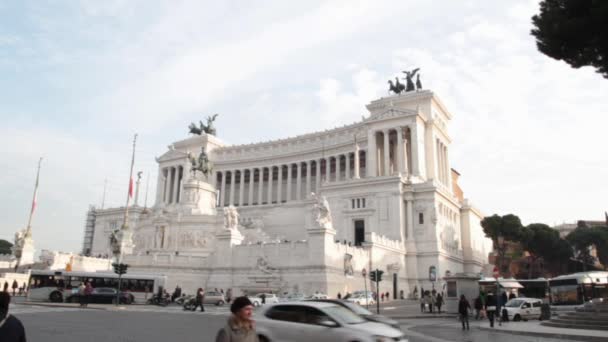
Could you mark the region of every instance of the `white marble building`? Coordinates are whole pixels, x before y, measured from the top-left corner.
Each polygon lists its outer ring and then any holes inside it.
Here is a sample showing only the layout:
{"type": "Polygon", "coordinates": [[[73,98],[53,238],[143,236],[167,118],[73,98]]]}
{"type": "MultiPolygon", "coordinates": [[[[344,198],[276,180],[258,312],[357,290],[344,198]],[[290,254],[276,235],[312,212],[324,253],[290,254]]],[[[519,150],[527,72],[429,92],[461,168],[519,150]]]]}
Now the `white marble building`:
{"type": "MultiPolygon", "coordinates": [[[[159,273],[168,275],[169,288],[179,284],[189,293],[198,287],[231,288],[235,291],[325,292],[332,296],[363,289],[362,269],[382,269],[385,275],[380,290],[396,295],[409,295],[415,286],[429,288],[429,270],[432,265],[437,269],[438,282],[445,273],[480,272],[491,249],[491,241],[485,238],[480,225],[481,215],[462,194],[455,181],[458,177],[451,168],[449,155],[451,142],[448,129],[452,115],[433,92],[424,90],[375,100],[366,107],[370,111],[360,122],[286,139],[242,145],[228,145],[217,137],[203,133],[171,144],[167,152],[157,158],[159,172],[155,205],[146,211],[139,208],[130,212],[134,229],[134,253],[124,257],[132,272],[159,273]],[[215,167],[208,179],[199,172],[193,179],[188,153],[198,155],[202,147],[215,167]],[[313,192],[325,197],[331,210],[331,226],[320,225],[315,218],[313,192]],[[226,227],[222,207],[235,206],[239,216],[239,227],[226,227]]],[[[96,211],[91,250],[92,255],[109,253],[109,223],[117,220],[124,208],[96,211]]]]}

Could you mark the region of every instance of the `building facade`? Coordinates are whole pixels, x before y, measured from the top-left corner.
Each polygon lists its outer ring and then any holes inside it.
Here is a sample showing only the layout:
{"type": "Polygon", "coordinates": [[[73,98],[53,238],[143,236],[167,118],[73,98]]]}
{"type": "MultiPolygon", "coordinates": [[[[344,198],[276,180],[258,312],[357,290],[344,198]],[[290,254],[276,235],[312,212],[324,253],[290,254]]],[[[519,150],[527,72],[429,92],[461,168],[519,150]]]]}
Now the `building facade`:
{"type": "MultiPolygon", "coordinates": [[[[235,291],[324,292],[332,295],[364,289],[362,271],[376,269],[385,271],[380,290],[396,297],[410,294],[415,287],[431,288],[429,273],[434,272],[439,283],[444,274],[479,273],[487,262],[492,242],[484,237],[480,224],[483,215],[463,196],[457,182],[459,174],[452,170],[449,159],[451,142],[448,129],[452,115],[432,91],[415,91],[376,100],[367,106],[369,113],[359,122],[332,129],[279,140],[241,145],[229,145],[213,135],[203,133],[174,143],[157,160],[159,167],[155,205],[148,210],[130,210],[134,229],[134,252],[124,258],[132,272],[160,273],[168,276],[169,286],[179,285],[190,291],[200,287],[231,288],[235,291]],[[213,165],[213,171],[206,175],[191,171],[193,163],[189,156],[198,156],[202,149],[213,165]],[[329,209],[325,216],[318,214],[325,205],[329,209]]],[[[91,254],[108,254],[111,208],[105,213],[96,212],[91,254]]]]}

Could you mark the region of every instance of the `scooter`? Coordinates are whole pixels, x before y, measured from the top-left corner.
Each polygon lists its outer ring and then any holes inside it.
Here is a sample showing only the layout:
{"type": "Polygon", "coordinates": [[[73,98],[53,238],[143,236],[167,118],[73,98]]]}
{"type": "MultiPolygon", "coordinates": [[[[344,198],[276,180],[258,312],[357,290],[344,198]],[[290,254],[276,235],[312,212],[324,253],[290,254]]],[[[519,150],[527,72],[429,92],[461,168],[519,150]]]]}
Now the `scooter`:
{"type": "Polygon", "coordinates": [[[152,305],[165,306],[169,305],[171,299],[156,295],[155,295],[147,301],[147,304],[152,305]]]}

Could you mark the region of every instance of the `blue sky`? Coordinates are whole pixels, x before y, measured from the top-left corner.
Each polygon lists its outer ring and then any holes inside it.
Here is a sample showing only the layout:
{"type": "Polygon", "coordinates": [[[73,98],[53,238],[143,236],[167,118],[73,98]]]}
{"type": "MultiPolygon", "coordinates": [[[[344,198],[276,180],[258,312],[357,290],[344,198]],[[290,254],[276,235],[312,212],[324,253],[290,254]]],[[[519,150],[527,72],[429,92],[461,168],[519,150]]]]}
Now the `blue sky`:
{"type": "Polygon", "coordinates": [[[123,205],[133,132],[139,133],[136,168],[150,174],[152,188],[157,177],[154,157],[162,154],[169,143],[187,137],[187,124],[217,112],[219,137],[230,143],[245,143],[285,137],[350,123],[366,114],[364,105],[386,93],[386,81],[408,68],[421,67],[423,85],[437,93],[455,116],[451,124],[451,165],[462,173],[461,181],[466,195],[486,214],[515,212],[526,222],[543,222],[551,224],[580,219],[601,219],[608,206],[604,197],[608,184],[604,133],[606,125],[608,82],[590,68],[575,69],[538,53],[530,34],[530,18],[538,9],[537,1],[360,1],[245,2],[177,1],[4,1],[0,3],[0,147],[3,175],[0,179],[0,238],[12,238],[14,232],[26,224],[38,156],[44,156],[38,211],[34,220],[34,235],[38,249],[80,250],[86,208],[101,201],[104,179],[109,179],[106,206],[123,205]]]}

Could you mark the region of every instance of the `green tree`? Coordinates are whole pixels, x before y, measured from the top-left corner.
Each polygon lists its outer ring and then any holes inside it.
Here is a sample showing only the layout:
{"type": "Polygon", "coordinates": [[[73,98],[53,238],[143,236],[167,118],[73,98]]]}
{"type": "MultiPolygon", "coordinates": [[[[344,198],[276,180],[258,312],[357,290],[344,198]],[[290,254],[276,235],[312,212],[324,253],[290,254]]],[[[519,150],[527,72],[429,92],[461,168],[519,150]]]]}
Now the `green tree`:
{"type": "Polygon", "coordinates": [[[11,248],[13,245],[13,244],[6,240],[0,239],[0,254],[10,254],[12,253],[11,248]]]}
{"type": "Polygon", "coordinates": [[[532,278],[532,266],[541,259],[547,264],[555,263],[559,265],[566,263],[572,256],[572,250],[567,242],[560,238],[559,232],[545,224],[539,223],[533,223],[524,228],[522,243],[522,247],[530,254],[529,261],[529,267],[528,278],[532,278]]]}
{"type": "Polygon", "coordinates": [[[583,66],[594,66],[603,77],[608,78],[608,1],[602,0],[542,0],[540,4],[540,13],[532,17],[533,28],[530,33],[535,37],[538,50],[549,57],[559,60],[563,60],[575,68],[579,68],[583,66]]]}
{"type": "Polygon", "coordinates": [[[594,244],[596,248],[597,254],[597,258],[603,266],[605,270],[608,270],[608,227],[595,227],[591,229],[594,230],[595,241],[594,244]]]}
{"type": "Polygon", "coordinates": [[[495,214],[485,218],[481,221],[481,225],[486,236],[493,241],[495,251],[497,252],[497,265],[502,273],[506,271],[504,262],[508,241],[515,242],[520,242],[524,233],[523,227],[520,219],[516,215],[510,214],[502,216],[495,214]]]}
{"type": "Polygon", "coordinates": [[[583,226],[579,226],[574,230],[567,235],[566,238],[573,248],[575,253],[575,259],[582,263],[584,272],[587,270],[587,265],[593,264],[595,262],[595,258],[590,254],[591,247],[595,245],[595,241],[597,238],[597,234],[594,229],[583,226]]]}

